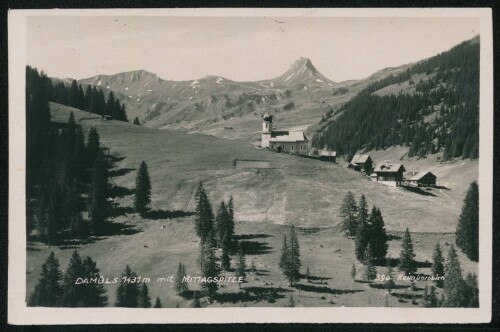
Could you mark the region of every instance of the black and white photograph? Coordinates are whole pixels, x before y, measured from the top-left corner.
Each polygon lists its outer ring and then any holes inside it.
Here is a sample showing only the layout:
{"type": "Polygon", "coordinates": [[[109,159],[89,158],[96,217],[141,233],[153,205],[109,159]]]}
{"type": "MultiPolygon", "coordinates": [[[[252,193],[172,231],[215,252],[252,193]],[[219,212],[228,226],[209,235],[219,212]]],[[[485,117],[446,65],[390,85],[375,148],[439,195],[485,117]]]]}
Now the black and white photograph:
{"type": "Polygon", "coordinates": [[[9,84],[10,186],[9,203],[9,321],[14,324],[99,323],[286,322],[488,322],[491,316],[491,275],[493,110],[492,41],[491,12],[487,9],[217,9],[39,10],[14,10],[9,13],[9,84]]]}

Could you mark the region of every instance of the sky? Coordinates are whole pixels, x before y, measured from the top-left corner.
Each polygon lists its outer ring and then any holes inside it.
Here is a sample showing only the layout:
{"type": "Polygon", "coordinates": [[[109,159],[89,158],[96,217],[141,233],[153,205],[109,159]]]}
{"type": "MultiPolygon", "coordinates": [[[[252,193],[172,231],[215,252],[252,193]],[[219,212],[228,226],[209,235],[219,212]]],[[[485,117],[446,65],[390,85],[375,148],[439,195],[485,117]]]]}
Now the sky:
{"type": "Polygon", "coordinates": [[[479,34],[479,20],[474,18],[403,18],[399,17],[367,18],[357,17],[214,17],[138,16],[29,16],[27,22],[27,64],[44,71],[51,77],[82,79],[100,74],[111,74],[142,69],[158,74],[161,78],[169,80],[193,80],[209,75],[217,75],[237,81],[252,81],[273,78],[283,74],[298,57],[307,57],[322,74],[336,82],[367,77],[377,71],[389,67],[393,67],[421,60],[437,54],[479,34]]]}

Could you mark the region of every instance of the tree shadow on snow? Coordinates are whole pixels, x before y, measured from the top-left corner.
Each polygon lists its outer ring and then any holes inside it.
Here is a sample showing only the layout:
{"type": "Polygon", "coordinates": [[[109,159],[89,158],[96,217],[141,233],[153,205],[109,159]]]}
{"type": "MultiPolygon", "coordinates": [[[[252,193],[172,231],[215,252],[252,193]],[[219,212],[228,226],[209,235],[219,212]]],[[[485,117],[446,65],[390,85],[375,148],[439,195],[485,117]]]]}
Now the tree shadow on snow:
{"type": "Polygon", "coordinates": [[[132,195],[135,193],[135,190],[124,187],[114,185],[110,190],[109,195],[110,197],[114,198],[118,197],[122,197],[132,195]]]}
{"type": "Polygon", "coordinates": [[[151,210],[141,214],[142,217],[146,219],[158,220],[159,219],[172,219],[191,216],[195,214],[194,212],[177,210],[170,211],[168,210],[151,210]]]}
{"type": "Polygon", "coordinates": [[[113,222],[108,222],[103,226],[101,232],[98,234],[101,236],[125,235],[131,235],[139,233],[140,231],[133,226],[124,224],[125,223],[113,222]]]}
{"type": "Polygon", "coordinates": [[[117,177],[125,175],[131,172],[137,170],[136,168],[124,168],[120,169],[114,170],[109,171],[109,176],[112,177],[117,177]]]}
{"type": "Polygon", "coordinates": [[[251,239],[264,238],[273,237],[272,235],[266,234],[237,234],[233,236],[234,240],[247,240],[251,239]]]}
{"type": "Polygon", "coordinates": [[[407,186],[403,186],[401,187],[405,189],[408,191],[425,196],[432,196],[437,197],[436,195],[428,191],[423,190],[419,187],[407,186]]]}
{"type": "Polygon", "coordinates": [[[364,290],[350,289],[335,289],[324,286],[320,287],[320,286],[307,285],[301,284],[296,284],[291,287],[293,287],[299,290],[310,292],[325,293],[338,295],[343,294],[347,294],[360,292],[364,292],[364,290]]]}
{"type": "Polygon", "coordinates": [[[266,242],[250,241],[239,241],[239,244],[242,251],[245,255],[260,255],[270,253],[272,248],[266,242]]]}

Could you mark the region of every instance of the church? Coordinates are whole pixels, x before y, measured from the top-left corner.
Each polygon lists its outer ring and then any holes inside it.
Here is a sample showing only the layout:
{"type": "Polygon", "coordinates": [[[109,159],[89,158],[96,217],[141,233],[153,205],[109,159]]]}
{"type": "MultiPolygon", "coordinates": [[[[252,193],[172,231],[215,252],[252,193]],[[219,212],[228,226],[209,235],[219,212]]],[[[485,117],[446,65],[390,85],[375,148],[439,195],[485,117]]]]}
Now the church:
{"type": "Polygon", "coordinates": [[[285,152],[295,154],[307,155],[310,147],[310,143],[305,133],[300,131],[289,131],[273,130],[272,124],[273,120],[273,116],[267,112],[263,116],[263,123],[261,143],[261,148],[267,148],[279,152],[285,152]]]}

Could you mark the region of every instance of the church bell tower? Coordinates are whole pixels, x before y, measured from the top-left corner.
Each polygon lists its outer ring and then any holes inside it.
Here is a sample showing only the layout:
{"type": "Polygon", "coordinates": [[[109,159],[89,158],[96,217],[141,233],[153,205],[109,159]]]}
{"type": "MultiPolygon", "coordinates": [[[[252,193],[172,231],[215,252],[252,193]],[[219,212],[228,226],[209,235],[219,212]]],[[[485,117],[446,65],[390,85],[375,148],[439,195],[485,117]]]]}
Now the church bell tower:
{"type": "Polygon", "coordinates": [[[269,148],[270,141],[272,129],[272,125],[273,115],[269,114],[269,112],[265,112],[267,113],[263,115],[262,136],[261,141],[261,147],[264,148],[269,148]]]}

